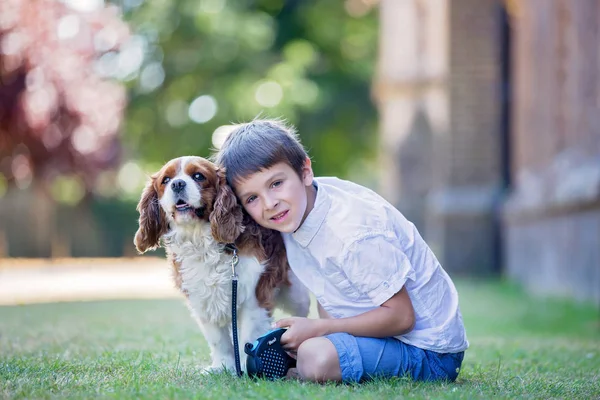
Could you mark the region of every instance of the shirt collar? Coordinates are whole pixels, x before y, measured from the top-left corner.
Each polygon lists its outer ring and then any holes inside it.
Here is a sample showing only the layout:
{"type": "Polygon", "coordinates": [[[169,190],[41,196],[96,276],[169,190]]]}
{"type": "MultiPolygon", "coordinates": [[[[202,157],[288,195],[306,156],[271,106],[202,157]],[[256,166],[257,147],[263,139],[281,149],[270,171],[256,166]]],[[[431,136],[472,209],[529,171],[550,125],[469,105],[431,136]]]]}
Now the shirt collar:
{"type": "Polygon", "coordinates": [[[307,247],[318,232],[331,206],[331,199],[323,186],[318,185],[317,181],[315,178],[312,183],[318,188],[316,195],[315,202],[313,208],[302,224],[291,236],[303,247],[307,247]]]}

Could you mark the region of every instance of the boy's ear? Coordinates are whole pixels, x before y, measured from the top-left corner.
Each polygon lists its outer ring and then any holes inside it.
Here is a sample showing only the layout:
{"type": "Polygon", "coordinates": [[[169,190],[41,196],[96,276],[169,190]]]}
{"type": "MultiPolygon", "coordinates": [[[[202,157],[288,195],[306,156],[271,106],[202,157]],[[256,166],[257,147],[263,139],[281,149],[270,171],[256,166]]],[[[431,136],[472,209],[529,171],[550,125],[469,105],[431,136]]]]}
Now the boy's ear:
{"type": "Polygon", "coordinates": [[[313,173],[311,161],[309,157],[306,157],[302,170],[302,174],[303,184],[304,182],[305,186],[309,186],[312,185],[314,177],[314,173],[313,173]]]}

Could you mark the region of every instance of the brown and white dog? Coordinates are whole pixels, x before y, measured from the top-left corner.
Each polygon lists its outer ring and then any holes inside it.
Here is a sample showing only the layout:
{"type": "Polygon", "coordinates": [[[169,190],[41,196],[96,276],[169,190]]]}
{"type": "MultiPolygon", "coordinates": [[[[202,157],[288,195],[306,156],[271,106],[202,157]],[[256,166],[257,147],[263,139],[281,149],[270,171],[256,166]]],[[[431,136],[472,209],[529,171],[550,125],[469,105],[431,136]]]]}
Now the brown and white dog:
{"type": "MultiPolygon", "coordinates": [[[[275,305],[294,316],[307,316],[310,301],[306,290],[289,269],[282,238],[279,233],[262,228],[245,215],[232,190],[226,183],[224,171],[208,160],[200,157],[180,157],[170,161],[152,176],[143,192],[137,208],[140,214],[139,227],[134,240],[135,246],[140,253],[157,248],[162,242],[172,267],[175,284],[186,297],[189,309],[199,324],[211,351],[211,365],[208,370],[235,369],[231,328],[232,274],[231,266],[232,254],[224,246],[228,243],[235,243],[239,253],[239,263],[236,268],[238,276],[237,308],[240,345],[253,341],[271,328],[271,314],[275,305]]],[[[244,370],[246,356],[242,349],[240,353],[242,367],[244,370]]]]}

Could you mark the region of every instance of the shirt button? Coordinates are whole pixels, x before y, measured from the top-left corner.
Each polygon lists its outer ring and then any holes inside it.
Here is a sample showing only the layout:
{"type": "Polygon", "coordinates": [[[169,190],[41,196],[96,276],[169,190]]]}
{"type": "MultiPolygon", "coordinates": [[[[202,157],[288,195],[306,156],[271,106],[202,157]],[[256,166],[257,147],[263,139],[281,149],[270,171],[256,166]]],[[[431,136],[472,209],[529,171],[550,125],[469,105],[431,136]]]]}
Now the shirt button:
{"type": "Polygon", "coordinates": [[[389,285],[387,281],[386,280],[383,284],[383,285],[385,288],[389,288],[389,285]]]}

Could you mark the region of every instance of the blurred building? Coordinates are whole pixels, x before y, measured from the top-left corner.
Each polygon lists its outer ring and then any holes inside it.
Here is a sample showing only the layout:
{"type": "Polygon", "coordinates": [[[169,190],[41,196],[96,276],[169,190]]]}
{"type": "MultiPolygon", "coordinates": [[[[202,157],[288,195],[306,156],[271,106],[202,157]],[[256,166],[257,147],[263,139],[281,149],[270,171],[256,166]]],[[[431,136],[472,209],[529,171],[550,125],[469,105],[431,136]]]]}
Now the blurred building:
{"type": "Polygon", "coordinates": [[[534,292],[566,296],[600,303],[600,76],[599,40],[600,3],[596,1],[550,0],[404,0],[381,0],[380,56],[374,91],[381,117],[381,137],[382,193],[412,220],[431,245],[446,269],[455,274],[504,274],[522,283],[534,292]]]}

